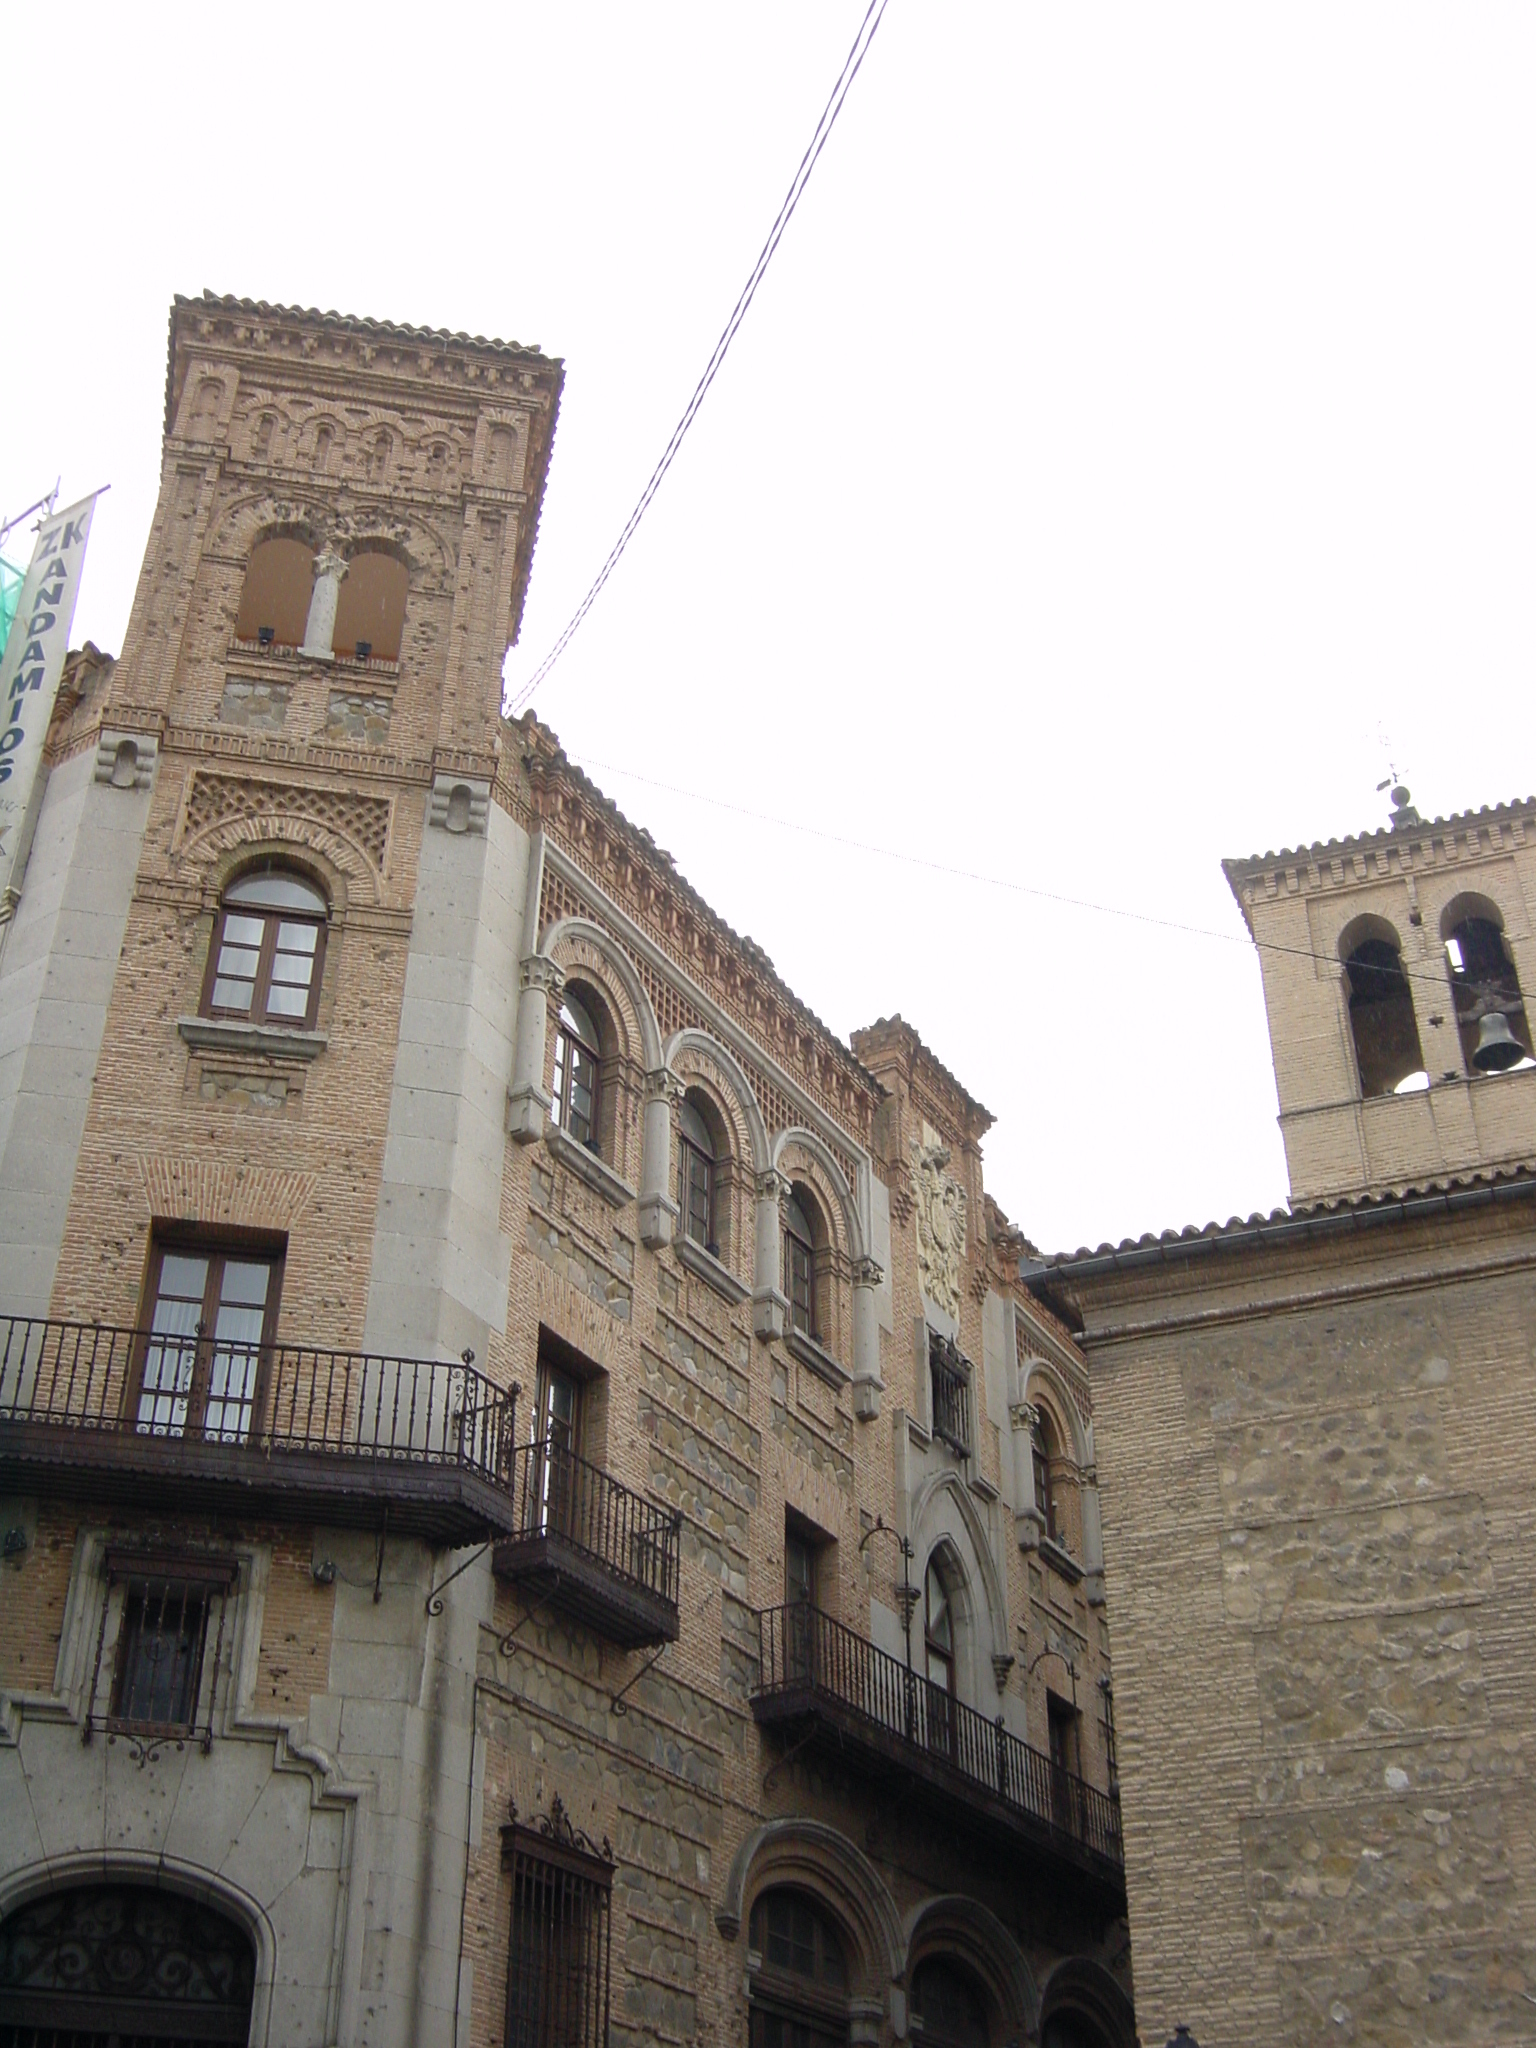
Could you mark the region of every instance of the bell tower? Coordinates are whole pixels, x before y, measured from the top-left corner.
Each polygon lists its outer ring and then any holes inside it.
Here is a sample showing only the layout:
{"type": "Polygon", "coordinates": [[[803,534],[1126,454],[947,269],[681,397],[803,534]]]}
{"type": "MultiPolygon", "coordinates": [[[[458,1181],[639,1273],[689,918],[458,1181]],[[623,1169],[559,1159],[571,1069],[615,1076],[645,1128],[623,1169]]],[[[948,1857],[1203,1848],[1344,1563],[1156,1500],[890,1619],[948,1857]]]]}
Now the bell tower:
{"type": "Polygon", "coordinates": [[[1530,906],[1536,902],[1536,799],[1422,821],[1404,788],[1397,788],[1390,827],[1350,838],[1223,863],[1259,955],[1293,1203],[1398,1189],[1536,1162],[1536,1073],[1525,993],[1536,986],[1536,947],[1530,906]]]}

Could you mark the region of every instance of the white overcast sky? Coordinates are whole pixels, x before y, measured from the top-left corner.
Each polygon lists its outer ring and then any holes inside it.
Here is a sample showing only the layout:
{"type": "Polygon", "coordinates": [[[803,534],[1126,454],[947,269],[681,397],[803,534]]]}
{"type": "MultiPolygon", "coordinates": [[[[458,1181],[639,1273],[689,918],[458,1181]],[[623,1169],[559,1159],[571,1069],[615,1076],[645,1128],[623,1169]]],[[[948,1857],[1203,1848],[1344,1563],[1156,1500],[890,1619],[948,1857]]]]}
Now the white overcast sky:
{"type": "MultiPolygon", "coordinates": [[[[1426,814],[1531,792],[1536,366],[1536,12],[1527,5],[890,5],[850,101],[732,354],[636,543],[536,703],[573,755],[840,1034],[898,1009],[999,1121],[985,1146],[989,1190],[1047,1250],[1279,1204],[1286,1190],[1257,970],[1219,860],[1384,821],[1385,738],[1426,814]],[[1025,889],[1071,895],[1225,935],[1205,938],[1045,902],[1025,889]],[[756,822],[754,812],[910,860],[756,822]]],[[[782,197],[863,12],[863,3],[504,5],[85,9],[37,26],[56,91],[5,90],[11,213],[0,351],[0,501],[11,511],[62,476],[66,500],[106,481],[74,635],[119,647],[156,492],[170,296],[211,289],[537,343],[566,359],[567,381],[522,639],[507,681],[528,676],[600,565],[688,396],[782,197]]]]}

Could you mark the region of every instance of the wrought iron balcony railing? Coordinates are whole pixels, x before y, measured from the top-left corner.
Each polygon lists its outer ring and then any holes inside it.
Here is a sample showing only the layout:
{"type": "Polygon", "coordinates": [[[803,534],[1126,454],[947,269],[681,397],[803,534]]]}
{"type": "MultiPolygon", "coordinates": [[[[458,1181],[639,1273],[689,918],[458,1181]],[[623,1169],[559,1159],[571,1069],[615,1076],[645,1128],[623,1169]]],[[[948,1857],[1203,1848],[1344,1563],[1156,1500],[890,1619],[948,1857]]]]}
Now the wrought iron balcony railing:
{"type": "Polygon", "coordinates": [[[341,1520],[375,1520],[387,1501],[393,1527],[463,1542],[511,1527],[510,1472],[515,1422],[514,1400],[470,1365],[296,1346],[235,1343],[204,1333],[184,1336],[102,1324],[0,1317],[0,1472],[46,1473],[58,1491],[140,1499],[157,1478],[185,1505],[233,1504],[240,1490],[274,1513],[297,1492],[312,1506],[320,1496],[341,1520]]]}
{"type": "Polygon", "coordinates": [[[883,1769],[903,1765],[925,1788],[957,1797],[983,1825],[1003,1824],[1109,1879],[1111,1889],[1121,1885],[1122,1852],[1119,1807],[1115,1800],[1006,1730],[1001,1716],[992,1721],[813,1606],[799,1603],[759,1614],[760,1676],[752,1707],[759,1722],[822,1721],[845,1757],[862,1752],[883,1769]]]}
{"type": "Polygon", "coordinates": [[[522,1582],[616,1641],[634,1643],[676,1638],[681,1515],[648,1501],[593,1464],[555,1441],[538,1441],[515,1450],[510,1469],[513,1529],[497,1545],[494,1564],[502,1576],[522,1582]]]}

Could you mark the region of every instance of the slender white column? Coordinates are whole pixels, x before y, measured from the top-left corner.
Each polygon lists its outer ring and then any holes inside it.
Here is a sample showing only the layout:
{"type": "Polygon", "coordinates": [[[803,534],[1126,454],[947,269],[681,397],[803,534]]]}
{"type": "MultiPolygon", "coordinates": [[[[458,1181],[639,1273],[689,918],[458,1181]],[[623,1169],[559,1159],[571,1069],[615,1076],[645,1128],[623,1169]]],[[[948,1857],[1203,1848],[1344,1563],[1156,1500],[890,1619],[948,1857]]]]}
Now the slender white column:
{"type": "Polygon", "coordinates": [[[340,585],[347,573],[347,564],[332,550],[326,547],[315,559],[313,567],[314,582],[301,654],[311,658],[328,661],[333,658],[333,640],[340,585]]]}
{"type": "Polygon", "coordinates": [[[534,1143],[541,1137],[552,1101],[543,1084],[550,1006],[558,1008],[564,985],[564,971],[552,960],[538,953],[526,954],[520,964],[520,987],[512,1083],[508,1098],[507,1129],[518,1144],[534,1143]]]}
{"type": "Polygon", "coordinates": [[[776,1169],[770,1168],[756,1176],[756,1188],[753,1314],[755,1335],[765,1341],[784,1336],[788,1305],[781,1286],[781,1206],[788,1193],[788,1181],[776,1169]]]}
{"type": "Polygon", "coordinates": [[[673,1111],[682,1100],[683,1084],[669,1068],[663,1067],[646,1074],[639,1224],[642,1241],[654,1251],[671,1243],[680,1205],[670,1194],[673,1111]]]}
{"type": "Polygon", "coordinates": [[[855,1262],[853,1274],[853,1371],[852,1394],[854,1413],[859,1420],[868,1421],[878,1417],[883,1386],[880,1363],[878,1307],[878,1290],[884,1276],[882,1267],[873,1259],[866,1257],[855,1262]]]}

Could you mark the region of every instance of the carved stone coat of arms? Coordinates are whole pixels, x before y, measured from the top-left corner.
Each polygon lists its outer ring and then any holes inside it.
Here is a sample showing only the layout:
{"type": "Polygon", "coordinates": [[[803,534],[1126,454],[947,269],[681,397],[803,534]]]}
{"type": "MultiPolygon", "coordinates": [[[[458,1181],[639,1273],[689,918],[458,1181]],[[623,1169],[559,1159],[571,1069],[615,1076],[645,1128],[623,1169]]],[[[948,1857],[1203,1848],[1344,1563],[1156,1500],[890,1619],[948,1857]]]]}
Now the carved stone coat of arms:
{"type": "Polygon", "coordinates": [[[966,1200],[963,1186],[946,1171],[951,1152],[925,1124],[922,1139],[910,1144],[910,1175],[914,1199],[920,1282],[929,1302],[955,1320],[959,1321],[966,1236],[966,1200]]]}

